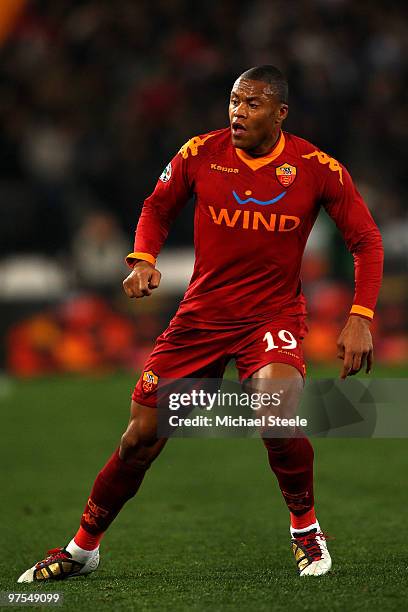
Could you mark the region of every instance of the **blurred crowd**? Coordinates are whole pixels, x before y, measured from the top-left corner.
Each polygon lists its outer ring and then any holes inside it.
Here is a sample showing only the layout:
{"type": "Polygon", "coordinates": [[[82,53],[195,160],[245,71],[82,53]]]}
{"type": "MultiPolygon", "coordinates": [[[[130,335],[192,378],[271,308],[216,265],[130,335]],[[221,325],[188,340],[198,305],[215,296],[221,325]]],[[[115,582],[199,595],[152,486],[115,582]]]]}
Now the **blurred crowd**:
{"type": "MultiPolygon", "coordinates": [[[[228,93],[236,77],[248,67],[264,63],[273,63],[287,73],[290,89],[290,115],[285,129],[310,140],[347,165],[380,226],[386,251],[386,278],[382,300],[382,325],[397,338],[406,327],[408,238],[406,143],[408,136],[408,4],[401,2],[334,0],[250,0],[207,0],[201,3],[190,0],[23,0],[21,12],[14,18],[0,51],[0,257],[38,253],[52,258],[71,270],[79,286],[103,291],[120,276],[123,255],[132,247],[133,231],[144,197],[151,191],[163,167],[190,136],[227,126],[228,93]]],[[[305,274],[318,284],[323,276],[335,279],[349,276],[350,263],[340,239],[330,225],[323,222],[320,237],[314,241],[305,274]]],[[[192,209],[190,205],[176,225],[169,239],[170,246],[190,245],[192,232],[192,209]]]]}

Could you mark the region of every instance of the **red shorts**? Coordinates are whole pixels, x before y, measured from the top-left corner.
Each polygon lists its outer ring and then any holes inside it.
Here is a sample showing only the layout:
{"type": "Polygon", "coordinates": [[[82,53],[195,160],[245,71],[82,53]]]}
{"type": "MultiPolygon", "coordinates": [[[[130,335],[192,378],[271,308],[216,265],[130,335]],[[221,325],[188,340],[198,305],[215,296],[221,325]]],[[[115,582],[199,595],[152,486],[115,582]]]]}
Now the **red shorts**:
{"type": "Polygon", "coordinates": [[[145,364],[143,372],[132,394],[132,399],[139,404],[156,407],[156,389],[160,379],[200,378],[222,378],[227,364],[231,359],[235,359],[240,381],[245,380],[262,367],[270,363],[284,363],[295,367],[305,377],[305,368],[302,345],[307,328],[303,317],[291,315],[281,316],[252,326],[245,325],[229,330],[206,330],[180,326],[172,321],[167,329],[158,337],[153,350],[145,364]]]}

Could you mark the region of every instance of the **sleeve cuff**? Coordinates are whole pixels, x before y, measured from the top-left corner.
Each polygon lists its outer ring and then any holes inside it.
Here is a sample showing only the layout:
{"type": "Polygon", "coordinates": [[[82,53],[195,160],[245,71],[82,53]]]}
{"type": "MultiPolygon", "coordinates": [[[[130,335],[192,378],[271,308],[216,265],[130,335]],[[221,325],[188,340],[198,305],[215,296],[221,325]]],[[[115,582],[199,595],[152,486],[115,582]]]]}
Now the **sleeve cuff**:
{"type": "Polygon", "coordinates": [[[126,256],[125,260],[127,264],[130,268],[134,268],[133,267],[136,262],[141,260],[146,261],[154,265],[156,264],[156,258],[151,255],[151,254],[143,252],[132,252],[126,256]]]}
{"type": "Polygon", "coordinates": [[[374,316],[374,311],[368,308],[358,305],[353,305],[350,311],[350,314],[354,314],[362,316],[370,320],[372,320],[374,316]]]}

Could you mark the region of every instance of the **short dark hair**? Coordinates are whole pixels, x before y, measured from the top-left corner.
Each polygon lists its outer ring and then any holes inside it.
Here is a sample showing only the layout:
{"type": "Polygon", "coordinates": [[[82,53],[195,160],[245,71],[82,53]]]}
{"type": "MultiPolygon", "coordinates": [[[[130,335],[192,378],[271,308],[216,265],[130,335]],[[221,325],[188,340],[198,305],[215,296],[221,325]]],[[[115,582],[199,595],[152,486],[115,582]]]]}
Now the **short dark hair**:
{"type": "Polygon", "coordinates": [[[272,65],[263,65],[251,68],[241,74],[239,78],[244,78],[249,80],[262,81],[272,86],[274,94],[278,96],[280,102],[286,104],[288,101],[288,83],[285,77],[279,69],[272,65]]]}

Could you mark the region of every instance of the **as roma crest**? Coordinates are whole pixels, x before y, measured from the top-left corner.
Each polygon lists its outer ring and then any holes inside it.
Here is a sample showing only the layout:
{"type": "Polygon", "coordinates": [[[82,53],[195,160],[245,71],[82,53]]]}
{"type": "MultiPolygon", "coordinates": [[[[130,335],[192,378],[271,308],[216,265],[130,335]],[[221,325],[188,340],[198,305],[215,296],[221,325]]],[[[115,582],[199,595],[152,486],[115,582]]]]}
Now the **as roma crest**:
{"type": "Polygon", "coordinates": [[[142,387],[144,392],[147,393],[152,392],[157,386],[159,378],[158,377],[152,370],[148,370],[150,371],[146,371],[143,373],[142,382],[142,387]]]}
{"type": "Polygon", "coordinates": [[[297,171],[296,167],[291,165],[287,163],[285,163],[275,169],[277,179],[283,187],[287,187],[291,185],[294,181],[296,177],[297,171]]]}

